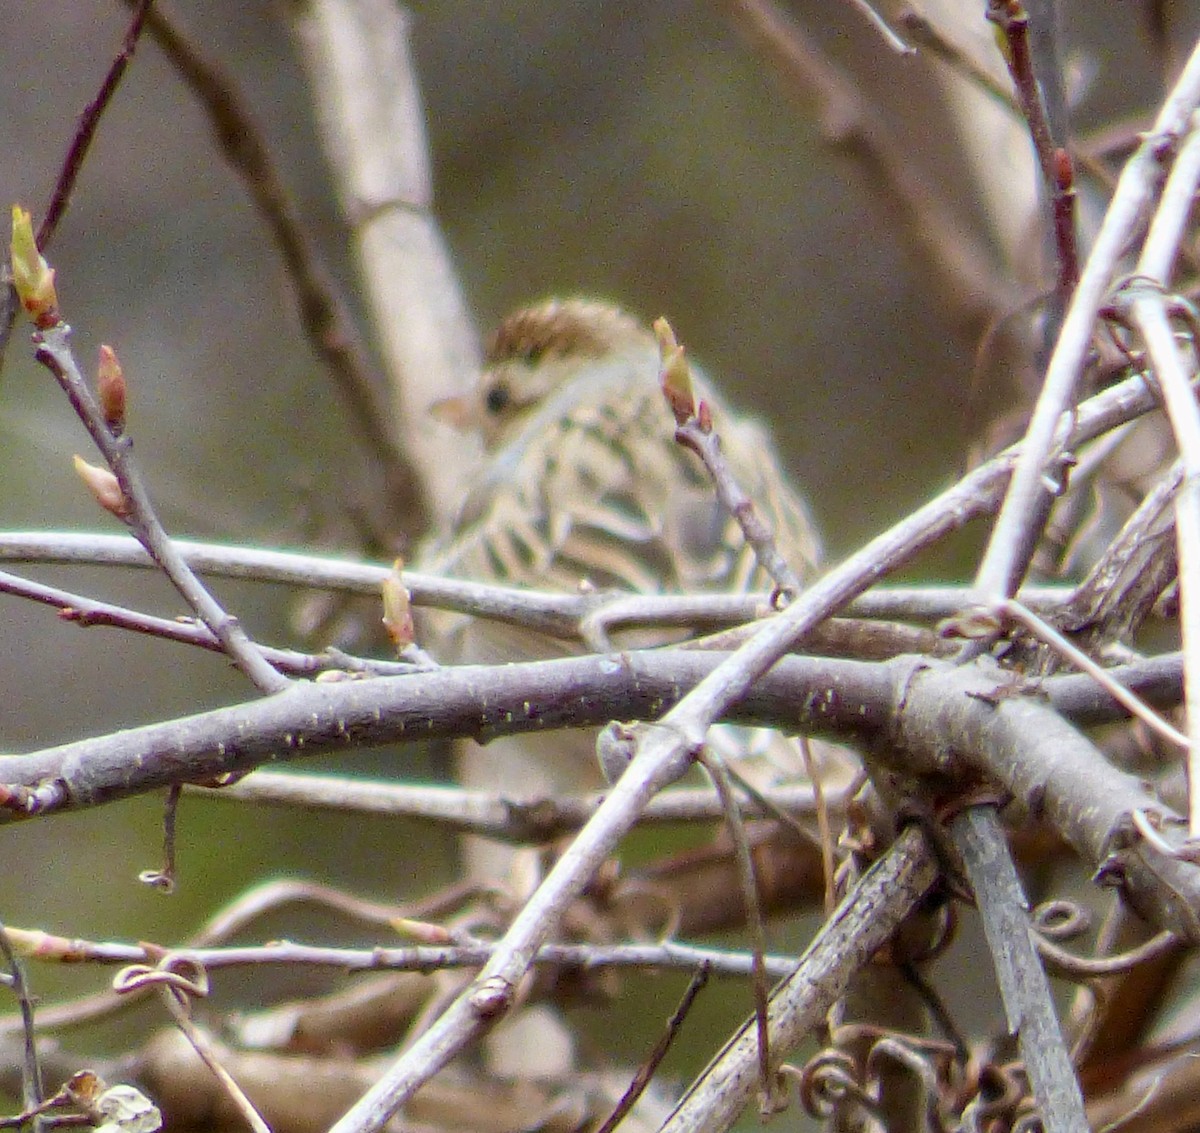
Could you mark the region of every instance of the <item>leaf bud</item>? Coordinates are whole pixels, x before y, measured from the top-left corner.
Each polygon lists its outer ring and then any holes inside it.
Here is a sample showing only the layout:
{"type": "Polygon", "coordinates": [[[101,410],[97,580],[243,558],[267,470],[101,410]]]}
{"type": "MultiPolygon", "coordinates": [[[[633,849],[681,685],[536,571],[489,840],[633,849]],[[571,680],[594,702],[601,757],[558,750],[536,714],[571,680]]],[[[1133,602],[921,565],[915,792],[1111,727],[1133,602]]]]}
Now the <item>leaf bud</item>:
{"type": "Polygon", "coordinates": [[[684,425],[695,413],[694,395],[689,365],[669,323],[665,318],[660,317],[653,325],[660,352],[660,382],[662,390],[678,425],[684,425]]]}
{"type": "Polygon", "coordinates": [[[415,631],[409,592],[402,580],[403,560],[397,559],[394,564],[392,572],[384,579],[381,585],[383,608],[382,622],[393,644],[400,652],[415,641],[415,631]]]}
{"type": "Polygon", "coordinates": [[[11,267],[13,284],[22,305],[35,324],[42,329],[54,326],[60,319],[54,281],[55,273],[38,250],[29,212],[15,204],[12,209],[11,267]]]}
{"type": "Polygon", "coordinates": [[[101,345],[99,349],[99,359],[97,375],[97,392],[104,418],[110,429],[117,434],[122,432],[125,424],[127,387],[123,371],[115,352],[110,346],[101,345]]]}
{"type": "Polygon", "coordinates": [[[73,458],[76,472],[100,506],[122,521],[129,517],[129,505],[118,480],[111,470],[90,464],[78,455],[73,458]]]}

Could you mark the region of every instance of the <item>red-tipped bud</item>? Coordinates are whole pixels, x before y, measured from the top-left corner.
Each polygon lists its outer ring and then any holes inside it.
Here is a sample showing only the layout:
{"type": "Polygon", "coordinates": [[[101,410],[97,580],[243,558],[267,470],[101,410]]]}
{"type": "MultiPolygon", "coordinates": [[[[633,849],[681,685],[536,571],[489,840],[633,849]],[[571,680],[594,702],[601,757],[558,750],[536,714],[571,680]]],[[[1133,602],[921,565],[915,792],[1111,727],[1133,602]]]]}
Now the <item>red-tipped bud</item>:
{"type": "Polygon", "coordinates": [[[97,392],[104,418],[110,429],[119,434],[124,428],[126,413],[126,402],[127,388],[123,370],[113,348],[102,344],[99,349],[99,359],[97,375],[97,392]]]}
{"type": "Polygon", "coordinates": [[[75,470],[100,506],[119,519],[125,520],[129,514],[129,506],[117,478],[109,469],[90,464],[78,455],[74,455],[75,470]]]}
{"type": "Polygon", "coordinates": [[[1054,150],[1054,169],[1057,189],[1061,192],[1066,192],[1074,188],[1074,173],[1073,162],[1070,154],[1066,149],[1059,147],[1054,150]]]}
{"type": "Polygon", "coordinates": [[[665,318],[661,317],[653,324],[660,351],[660,382],[663,393],[678,425],[684,425],[695,413],[694,396],[689,365],[670,325],[665,318]]]}
{"type": "Polygon", "coordinates": [[[397,558],[392,571],[381,583],[383,610],[382,623],[392,643],[400,652],[415,641],[415,632],[409,592],[402,581],[403,561],[397,558]]]}
{"type": "Polygon", "coordinates": [[[30,213],[16,204],[12,210],[11,267],[13,284],[23,308],[40,330],[56,325],[60,319],[54,280],[55,274],[38,250],[32,227],[30,213]]]}

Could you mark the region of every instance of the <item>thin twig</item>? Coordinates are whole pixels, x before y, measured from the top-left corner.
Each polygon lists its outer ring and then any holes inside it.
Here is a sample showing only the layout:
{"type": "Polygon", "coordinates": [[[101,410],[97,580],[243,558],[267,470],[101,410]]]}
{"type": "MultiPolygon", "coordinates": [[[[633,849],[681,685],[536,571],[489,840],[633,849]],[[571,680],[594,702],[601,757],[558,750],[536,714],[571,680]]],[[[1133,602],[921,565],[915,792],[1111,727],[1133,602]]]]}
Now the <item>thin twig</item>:
{"type": "MultiPolygon", "coordinates": [[[[81,627],[110,626],[223,654],[223,646],[207,627],[193,620],[160,617],[111,603],[101,601],[0,571],[0,592],[31,600],[56,609],[61,619],[81,627]]],[[[414,663],[355,657],[338,650],[312,654],[260,645],[263,656],[274,667],[293,676],[315,676],[327,672],[349,672],[376,675],[396,675],[414,670],[414,663]]],[[[139,565],[154,566],[136,540],[129,540],[145,560],[139,565]]]]}
{"type": "Polygon", "coordinates": [[[851,6],[860,12],[869,24],[892,51],[899,55],[910,55],[915,53],[914,49],[905,43],[888,25],[881,15],[865,0],[848,0],[851,6]]]}
{"type": "Polygon", "coordinates": [[[78,122],[50,201],[37,233],[37,245],[43,254],[51,244],[59,224],[67,209],[76,183],[100,122],[133,57],[153,0],[129,0],[134,13],[123,40],[122,46],[110,66],[96,96],[85,107],[78,122]]]}
{"type": "MultiPolygon", "coordinates": [[[[1006,57],[1021,109],[1028,125],[1041,171],[1045,191],[1051,202],[1054,244],[1057,253],[1058,277],[1056,289],[1056,311],[1064,312],[1078,278],[1078,252],[1076,240],[1074,178],[1065,129],[1065,99],[1057,109],[1056,117],[1063,120],[1060,136],[1054,137],[1048,105],[1043,96],[1052,90],[1061,90],[1061,76],[1058,72],[1056,51],[1040,52],[1041,68],[1035,64],[1034,41],[1040,39],[1054,46],[1055,32],[1054,26],[1030,28],[1031,14],[1019,0],[990,0],[986,14],[1004,34],[1008,47],[1006,57]]],[[[1054,25],[1050,4],[1040,0],[1037,5],[1039,15],[1047,24],[1054,25]]]]}
{"type": "Polygon", "coordinates": [[[836,903],[836,878],[835,845],[831,821],[831,801],[821,781],[821,774],[814,757],[813,744],[807,736],[801,736],[797,738],[808,779],[812,785],[817,833],[821,854],[822,870],[825,886],[824,902],[826,914],[831,913],[836,903]]]}
{"type": "Polygon", "coordinates": [[[159,869],[142,871],[139,875],[139,881],[167,894],[174,892],[176,877],[176,823],[179,801],[183,788],[181,784],[172,784],[167,790],[164,802],[163,817],[163,864],[159,869]]]}
{"type": "MultiPolygon", "coordinates": [[[[910,826],[851,890],[813,938],[791,976],[777,987],[770,998],[770,1028],[776,1057],[782,1059],[820,1023],[830,1005],[844,993],[852,976],[890,937],[938,875],[933,853],[917,826],[910,826]]],[[[735,1034],[686,1092],[660,1133],[722,1133],[729,1128],[752,1095],[757,1078],[757,1043],[752,1020],[735,1034]]]]}
{"type": "Polygon", "coordinates": [[[1020,113],[1020,108],[1011,91],[999,83],[980,61],[951,41],[926,14],[909,5],[901,9],[897,16],[897,22],[918,46],[929,51],[997,103],[1015,115],[1020,113]]]}
{"type": "Polygon", "coordinates": [[[1058,269],[1054,297],[1045,321],[1044,339],[1047,355],[1057,341],[1062,319],[1079,278],[1079,258],[1074,161],[1072,157],[1070,115],[1063,73],[1059,10],[1061,0],[1016,0],[997,0],[1003,7],[1025,9],[1026,29],[1010,38],[1013,73],[1025,70],[1017,85],[1031,88],[1021,95],[1023,110],[1044,117],[1044,127],[1031,128],[1036,147],[1042,143],[1037,138],[1050,139],[1044,188],[1051,212],[1050,236],[1058,269]],[[1014,40],[1025,41],[1019,47],[1014,40]]]}
{"type": "MultiPolygon", "coordinates": [[[[35,1026],[33,999],[26,983],[23,968],[14,950],[5,925],[0,922],[0,949],[8,974],[8,982],[18,1006],[19,1020],[23,1037],[22,1088],[23,1108],[29,1112],[36,1112],[41,1105],[44,1097],[44,1086],[37,1048],[37,1032],[35,1026]]],[[[45,1126],[40,1120],[34,1119],[31,1124],[31,1133],[38,1133],[45,1126]]]]}
{"type": "Polygon", "coordinates": [[[612,1133],[631,1110],[643,1092],[672,1045],[699,992],[706,986],[710,970],[706,964],[697,969],[684,994],[668,1021],[664,1032],[638,1070],[628,1088],[610,1114],[599,1127],[596,1133],[612,1133]]]}
{"type": "MultiPolygon", "coordinates": [[[[359,973],[385,971],[431,972],[482,967],[494,953],[497,943],[464,935],[464,941],[437,945],[357,948],[311,945],[293,941],[270,942],[265,944],[186,948],[185,955],[208,972],[273,967],[293,968],[307,967],[359,973]]],[[[545,944],[533,958],[536,965],[571,970],[589,970],[600,968],[691,971],[703,966],[714,976],[741,979],[752,978],[755,968],[754,958],[746,952],[667,941],[650,944],[545,944]]],[[[36,960],[47,963],[138,965],[158,962],[163,953],[158,946],[58,937],[43,933],[17,934],[37,939],[36,960]]],[[[797,968],[795,955],[767,954],[763,961],[765,971],[774,979],[789,975],[797,968]]],[[[17,1025],[0,1018],[0,1033],[17,1025]]],[[[72,1024],[94,1021],[90,1017],[68,1021],[72,1024]]],[[[128,995],[135,989],[122,985],[121,994],[128,995]]]]}
{"type": "MultiPolygon", "coordinates": [[[[425,785],[327,775],[259,770],[231,786],[219,788],[189,787],[188,792],[217,801],[302,807],[307,809],[409,817],[436,822],[457,833],[469,833],[518,844],[543,845],[578,830],[602,803],[604,792],[580,796],[558,795],[522,800],[509,799],[496,792],[475,791],[455,786],[425,785]]],[[[720,799],[708,788],[674,788],[654,798],[639,818],[639,825],[684,824],[719,821],[724,815],[720,799]]],[[[741,806],[746,817],[811,817],[819,813],[817,788],[809,783],[757,790],[761,803],[753,799],[741,806]]],[[[823,792],[826,808],[839,812],[847,802],[841,790],[823,792]]]]}
{"type": "Polygon", "coordinates": [[[750,497],[738,482],[720,448],[719,435],[711,426],[706,430],[700,420],[694,415],[675,429],[675,440],[699,457],[712,481],[715,492],[723,508],[736,522],[759,565],[775,584],[789,599],[799,593],[803,586],[800,576],[780,553],[770,527],[750,497]]]}
{"type": "MultiPolygon", "coordinates": [[[[245,930],[256,921],[289,905],[307,904],[335,912],[355,922],[397,930],[400,924],[410,925],[417,921],[448,917],[458,912],[470,901],[481,896],[479,888],[468,883],[454,884],[421,899],[402,903],[372,901],[349,893],[333,886],[295,879],[280,879],[255,885],[218,911],[188,943],[188,951],[218,944],[245,930]]],[[[446,942],[449,934],[442,932],[438,942],[446,942]]]]}
{"type": "MultiPolygon", "coordinates": [[[[96,96],[87,104],[78,121],[49,203],[35,239],[40,251],[45,252],[52,242],[58,226],[68,207],[77,180],[101,119],[111,100],[135,52],[152,0],[131,0],[134,14],[127,29],[121,47],[110,66],[96,96]]],[[[7,265],[0,273],[0,285],[5,293],[0,304],[0,363],[1,367],[20,306],[9,280],[7,265]]]]}
{"type": "Polygon", "coordinates": [[[901,234],[915,247],[922,262],[928,265],[938,293],[961,324],[975,332],[990,323],[997,312],[1012,307],[1011,287],[997,276],[991,255],[918,171],[910,155],[896,142],[890,129],[851,78],[825,56],[795,19],[770,0],[725,0],[734,21],[750,42],[793,89],[805,97],[818,99],[822,127],[832,143],[858,160],[865,170],[863,184],[878,194],[888,215],[897,219],[901,234]]]}
{"type": "MultiPolygon", "coordinates": [[[[1161,202],[1150,227],[1134,279],[1118,292],[1117,300],[1146,345],[1183,465],[1183,482],[1175,498],[1175,521],[1180,589],[1180,621],[1186,673],[1186,720],[1190,742],[1189,783],[1200,784],[1200,598],[1192,584],[1200,571],[1200,412],[1190,386],[1190,375],[1171,325],[1170,314],[1182,313],[1192,332],[1192,349],[1196,352],[1200,323],[1184,304],[1176,303],[1170,313],[1165,289],[1190,216],[1200,172],[1200,120],[1193,114],[1190,131],[1179,152],[1163,190],[1161,202]]],[[[1189,789],[1189,841],[1200,844],[1200,786],[1189,789]]]]}
{"type": "Polygon", "coordinates": [[[271,1133],[270,1129],[244,1092],[221,1063],[212,1040],[192,1021],[190,1003],[192,997],[207,997],[209,988],[207,974],[203,966],[192,953],[169,953],[151,959],[151,963],[138,963],[125,968],[114,978],[113,989],[119,994],[134,994],[152,987],[159,990],[169,1014],[197,1055],[214,1076],[255,1133],[271,1133]]]}
{"type": "MultiPolygon", "coordinates": [[[[574,626],[585,626],[592,617],[611,627],[741,624],[761,616],[769,607],[770,595],[682,595],[571,594],[526,590],[405,571],[403,577],[415,605],[441,608],[480,617],[499,618],[558,637],[572,636],[574,626]]],[[[324,555],[176,539],[174,545],[190,566],[200,574],[375,596],[392,568],[386,564],[340,559],[324,555]]],[[[43,531],[0,531],[0,561],[140,568],[156,568],[142,547],[132,538],[110,534],[43,531]]],[[[959,611],[972,592],[968,586],[881,586],[859,596],[844,608],[856,617],[937,623],[959,611]]],[[[1018,596],[1028,608],[1045,611],[1071,598],[1072,587],[1051,585],[1023,588],[1018,596]]],[[[1128,391],[1144,388],[1140,380],[1129,385],[1128,391]]]]}
{"type": "Polygon", "coordinates": [[[1008,600],[995,606],[997,612],[1019,624],[1057,652],[1066,661],[1092,677],[1115,700],[1126,708],[1132,716],[1142,721],[1151,729],[1186,751],[1189,747],[1189,738],[1164,719],[1136,695],[1113,679],[1110,671],[1100,666],[1045,621],[1014,600],[1008,600]]]}
{"type": "MultiPolygon", "coordinates": [[[[1192,587],[1200,568],[1200,412],[1190,388],[1189,375],[1167,314],[1162,294],[1134,299],[1130,316],[1146,343],[1184,466],[1184,478],[1175,499],[1175,524],[1177,545],[1181,633],[1185,664],[1186,724],[1190,741],[1189,773],[1191,783],[1200,784],[1200,597],[1192,587]]],[[[1200,846],[1200,787],[1189,790],[1189,839],[1200,846]]]]}
{"type": "Polygon", "coordinates": [[[765,954],[765,934],[756,873],[750,851],[744,822],[728,771],[719,757],[707,748],[697,759],[708,775],[720,800],[732,843],[749,933],[754,967],[753,976],[754,1013],[758,1045],[760,1110],[764,1114],[773,1112],[775,1107],[768,1022],[768,990],[763,958],[765,954]]]}
{"type": "MultiPolygon", "coordinates": [[[[224,962],[218,946],[268,913],[294,902],[312,902],[375,925],[386,921],[391,928],[396,918],[446,917],[458,912],[467,901],[480,895],[471,886],[452,886],[420,901],[385,906],[355,898],[331,887],[288,879],[258,884],[221,909],[179,949],[197,956],[207,967],[219,968],[224,962]]],[[[47,959],[95,959],[99,962],[139,963],[154,960],[160,953],[151,956],[143,944],[135,948],[53,937],[43,933],[23,933],[22,946],[32,956],[48,952],[47,959]],[[85,954],[77,956],[76,949],[81,947],[85,954]]],[[[118,994],[110,991],[44,1007],[39,1018],[40,1030],[59,1030],[103,1020],[135,1003],[139,997],[130,993],[118,994]]],[[[0,1036],[20,1028],[20,1019],[0,1016],[0,1036]]]]}
{"type": "Polygon", "coordinates": [[[237,621],[225,612],[180,556],[159,521],[133,457],[128,435],[114,432],[78,368],[69,345],[70,328],[62,322],[39,332],[35,356],[56,378],[117,479],[127,510],[127,521],[133,534],[158,564],[184,600],[221,643],[228,656],[262,692],[276,692],[291,683],[268,663],[237,621]]]}

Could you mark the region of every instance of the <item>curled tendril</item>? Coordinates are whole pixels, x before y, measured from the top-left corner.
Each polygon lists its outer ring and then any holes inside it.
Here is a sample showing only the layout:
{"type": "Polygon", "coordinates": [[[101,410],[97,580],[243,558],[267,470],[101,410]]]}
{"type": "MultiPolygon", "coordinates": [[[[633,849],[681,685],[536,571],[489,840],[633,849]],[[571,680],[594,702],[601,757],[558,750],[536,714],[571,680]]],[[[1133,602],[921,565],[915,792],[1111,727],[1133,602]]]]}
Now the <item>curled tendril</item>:
{"type": "Polygon", "coordinates": [[[963,1123],[967,1125],[967,1115],[970,1110],[975,1128],[986,1129],[996,1122],[1005,1129],[1010,1126],[1012,1118],[1029,1094],[1029,1090],[1022,1065],[1018,1063],[999,1064],[994,1062],[986,1062],[977,1069],[974,1095],[963,1109],[963,1123]]]}
{"type": "Polygon", "coordinates": [[[1168,931],[1163,931],[1137,947],[1124,952],[1107,956],[1093,957],[1076,956],[1034,932],[1034,941],[1040,955],[1047,966],[1054,974],[1081,981],[1098,977],[1124,973],[1141,964],[1166,954],[1180,946],[1180,940],[1168,931]]]}
{"type": "Polygon", "coordinates": [[[891,959],[896,963],[916,966],[928,963],[945,953],[955,940],[959,923],[958,910],[953,902],[943,900],[936,911],[936,919],[932,925],[923,924],[921,934],[899,932],[891,944],[891,959]]]}
{"type": "Polygon", "coordinates": [[[1052,899],[1036,906],[1031,915],[1032,926],[1045,938],[1055,940],[1069,940],[1088,932],[1091,927],[1091,915],[1081,904],[1065,899],[1052,899]]]}
{"type": "Polygon", "coordinates": [[[963,1108],[958,1128],[963,1133],[983,1133],[985,1118],[983,1111],[985,1103],[981,1097],[974,1098],[963,1108]]]}
{"type": "Polygon", "coordinates": [[[826,1047],[807,1062],[799,1073],[798,1089],[801,1105],[810,1116],[819,1119],[831,1118],[850,1099],[872,1108],[873,1102],[859,1082],[858,1067],[854,1058],[845,1052],[826,1047]]]}
{"type": "Polygon", "coordinates": [[[899,1066],[919,1079],[923,1088],[923,1097],[928,1129],[942,1128],[942,1108],[943,1088],[947,1066],[954,1056],[954,1048],[948,1044],[940,1044],[944,1050],[919,1051],[907,1042],[886,1035],[875,1043],[868,1054],[866,1067],[869,1088],[873,1096],[881,1096],[883,1066],[885,1062],[899,1066]],[[938,1065],[938,1054],[942,1064],[938,1065]]]}
{"type": "Polygon", "coordinates": [[[112,988],[119,995],[152,988],[165,988],[186,996],[205,998],[209,993],[209,984],[207,972],[197,959],[185,953],[167,953],[155,965],[135,964],[121,969],[114,978],[112,988]]]}

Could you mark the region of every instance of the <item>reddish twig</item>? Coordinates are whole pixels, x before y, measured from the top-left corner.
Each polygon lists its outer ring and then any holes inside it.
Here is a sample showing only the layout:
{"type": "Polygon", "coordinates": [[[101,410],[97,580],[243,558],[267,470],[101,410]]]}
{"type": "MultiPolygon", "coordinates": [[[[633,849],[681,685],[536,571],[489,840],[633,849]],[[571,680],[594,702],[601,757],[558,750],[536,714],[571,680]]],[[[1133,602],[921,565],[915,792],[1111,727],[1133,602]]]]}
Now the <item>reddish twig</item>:
{"type": "Polygon", "coordinates": [[[1019,0],[990,0],[986,16],[1003,32],[1007,46],[1006,59],[1016,90],[1019,105],[1028,125],[1043,178],[1047,188],[1053,187],[1055,181],[1054,156],[1057,141],[1052,137],[1046,110],[1038,86],[1029,44],[1029,17],[1019,0]]]}
{"type": "Polygon", "coordinates": [[[1026,572],[1035,544],[1043,529],[1048,476],[1054,473],[1061,415],[1074,405],[1076,388],[1093,338],[1096,316],[1111,285],[1114,267],[1126,250],[1147,203],[1155,193],[1169,149],[1186,128],[1193,109],[1200,100],[1200,51],[1195,52],[1157,117],[1154,128],[1125,167],[1068,308],[1020,452],[1007,493],[976,577],[977,590],[988,599],[1011,596],[1026,572]]]}
{"type": "Polygon", "coordinates": [[[1052,226],[1058,266],[1057,297],[1059,301],[1058,311],[1064,311],[1079,277],[1079,260],[1076,233],[1074,176],[1072,160],[1066,146],[1070,139],[1053,137],[1049,113],[1041,92],[1053,76],[1038,76],[1030,44],[1029,15],[1019,0],[991,0],[986,15],[1003,33],[1008,48],[1006,58],[1016,91],[1019,104],[1028,125],[1047,194],[1051,200],[1052,226]]]}
{"type": "MultiPolygon", "coordinates": [[[[81,169],[101,120],[135,52],[152,0],[130,0],[135,10],[120,50],[112,62],[97,94],[85,108],[80,117],[43,220],[37,234],[37,245],[43,252],[48,247],[67,208],[81,169]]],[[[0,302],[0,364],[4,357],[20,306],[5,273],[0,273],[5,294],[0,302]]]]}
{"type": "Polygon", "coordinates": [[[37,246],[44,252],[52,241],[58,226],[70,203],[70,198],[102,117],[123,77],[134,54],[153,0],[135,0],[133,17],[126,32],[121,49],[113,60],[97,93],[81,114],[50,201],[37,233],[37,246]]]}
{"type": "MultiPolygon", "coordinates": [[[[210,652],[224,653],[223,646],[206,626],[191,619],[166,618],[95,599],[0,571],[0,592],[30,600],[56,609],[61,619],[84,628],[107,626],[200,648],[210,652]]],[[[262,655],[276,668],[293,676],[312,676],[332,671],[378,675],[396,675],[414,670],[414,662],[380,660],[357,657],[332,649],[319,653],[307,653],[259,645],[262,655]]]]}

